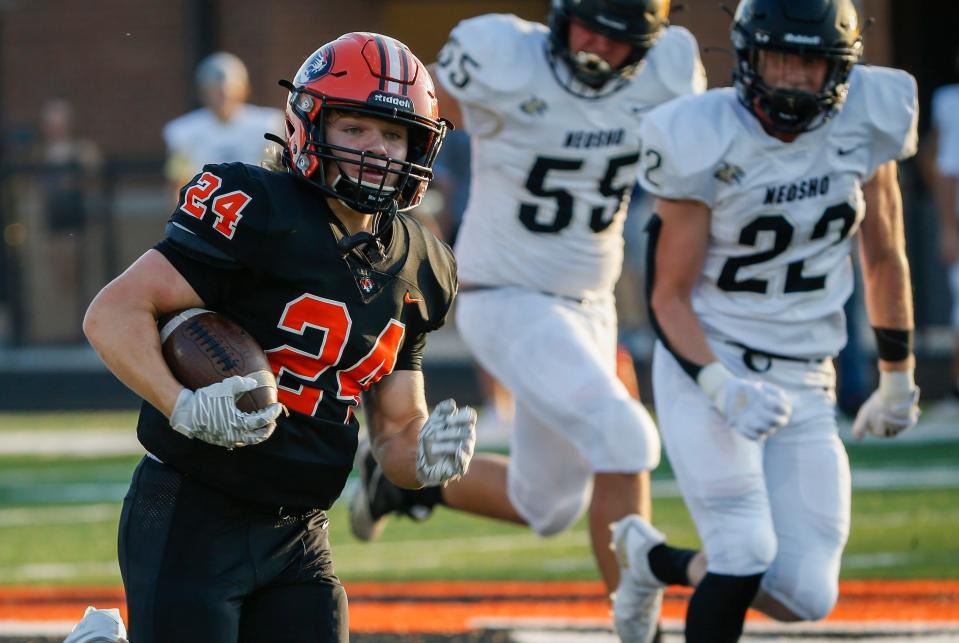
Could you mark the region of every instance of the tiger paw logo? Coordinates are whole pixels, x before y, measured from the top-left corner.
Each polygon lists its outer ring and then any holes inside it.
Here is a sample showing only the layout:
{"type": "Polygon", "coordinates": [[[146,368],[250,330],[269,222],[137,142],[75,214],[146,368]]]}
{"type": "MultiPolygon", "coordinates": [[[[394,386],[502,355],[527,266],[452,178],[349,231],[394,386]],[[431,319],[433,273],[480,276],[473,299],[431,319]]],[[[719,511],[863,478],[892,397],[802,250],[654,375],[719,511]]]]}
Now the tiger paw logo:
{"type": "Polygon", "coordinates": [[[714,172],[714,177],[718,180],[729,185],[736,184],[740,185],[745,174],[744,170],[741,167],[725,162],[714,172]]]}
{"type": "Polygon", "coordinates": [[[324,76],[332,70],[334,59],[334,48],[328,45],[315,51],[303,64],[297,73],[294,79],[294,84],[299,85],[304,85],[324,76]]]}

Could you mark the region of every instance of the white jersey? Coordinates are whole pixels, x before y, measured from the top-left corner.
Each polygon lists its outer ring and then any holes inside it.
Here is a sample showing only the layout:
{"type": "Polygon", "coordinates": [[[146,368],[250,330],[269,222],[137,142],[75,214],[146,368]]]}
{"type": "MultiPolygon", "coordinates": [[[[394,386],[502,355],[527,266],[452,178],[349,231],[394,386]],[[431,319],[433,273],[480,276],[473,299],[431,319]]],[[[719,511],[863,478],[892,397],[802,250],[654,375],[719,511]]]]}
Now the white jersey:
{"type": "Polygon", "coordinates": [[[685,98],[655,110],[645,118],[641,130],[644,147],[640,180],[644,188],[662,198],[699,200],[711,209],[709,245],[700,280],[693,292],[693,307],[707,333],[730,339],[760,350],[800,357],[820,357],[836,354],[846,342],[843,306],[854,286],[850,257],[851,238],[858,229],[865,212],[862,186],[883,163],[915,154],[917,142],[917,102],[915,78],[905,72],[888,68],[857,66],[852,71],[847,101],[841,111],[823,126],[786,143],[766,134],[756,117],[740,104],[734,88],[712,90],[701,96],[685,98]]]}
{"type": "Polygon", "coordinates": [[[959,85],[954,84],[938,88],[933,94],[931,103],[932,123],[938,132],[936,164],[939,171],[948,176],[959,176],[959,85]]]}
{"type": "Polygon", "coordinates": [[[459,280],[465,284],[518,286],[578,298],[611,291],[621,271],[623,246],[622,229],[628,197],[634,185],[640,148],[638,125],[647,110],[674,97],[705,90],[705,79],[694,38],[687,30],[671,26],[646,56],[637,75],[624,87],[601,98],[580,98],[567,91],[558,81],[548,53],[549,33],[546,27],[509,15],[491,14],[463,21],[453,31],[437,62],[438,81],[458,100],[472,144],[471,194],[456,244],[459,280]]]}
{"type": "Polygon", "coordinates": [[[264,151],[268,144],[262,136],[268,132],[281,135],[284,129],[284,113],[277,109],[244,104],[236,110],[229,122],[223,122],[206,108],[201,108],[183,115],[167,123],[163,130],[163,137],[171,156],[175,156],[189,170],[188,174],[197,173],[205,164],[210,164],[236,161],[256,165],[264,160],[264,151]]]}

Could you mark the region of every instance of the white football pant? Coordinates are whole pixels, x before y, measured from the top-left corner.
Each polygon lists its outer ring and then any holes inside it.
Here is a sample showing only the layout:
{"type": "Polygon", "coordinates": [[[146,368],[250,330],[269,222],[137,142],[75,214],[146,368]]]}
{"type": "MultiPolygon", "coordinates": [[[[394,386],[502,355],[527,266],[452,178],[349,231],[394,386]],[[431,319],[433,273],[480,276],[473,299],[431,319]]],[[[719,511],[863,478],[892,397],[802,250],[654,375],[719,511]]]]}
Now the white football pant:
{"type": "Polygon", "coordinates": [[[803,620],[818,620],[829,614],[837,599],[840,562],[850,525],[850,475],[847,456],[838,435],[835,414],[835,371],[830,360],[816,364],[754,358],[758,367],[770,369],[761,375],[745,367],[742,349],[717,341],[710,342],[718,358],[737,376],[766,380],[783,387],[792,400],[793,412],[790,423],[765,440],[751,441],[727,424],[695,382],[681,368],[673,356],[658,341],[654,352],[653,379],[656,410],[668,456],[708,557],[708,572],[741,576],[765,573],[761,588],[803,620]]]}
{"type": "Polygon", "coordinates": [[[654,468],[659,463],[660,445],[656,428],[644,407],[631,398],[615,373],[616,317],[613,296],[586,303],[512,287],[461,292],[457,300],[456,320],[460,333],[480,365],[509,388],[515,398],[516,410],[508,478],[509,498],[518,512],[539,535],[558,533],[573,524],[588,506],[592,490],[592,475],[598,472],[637,472],[654,468]]]}

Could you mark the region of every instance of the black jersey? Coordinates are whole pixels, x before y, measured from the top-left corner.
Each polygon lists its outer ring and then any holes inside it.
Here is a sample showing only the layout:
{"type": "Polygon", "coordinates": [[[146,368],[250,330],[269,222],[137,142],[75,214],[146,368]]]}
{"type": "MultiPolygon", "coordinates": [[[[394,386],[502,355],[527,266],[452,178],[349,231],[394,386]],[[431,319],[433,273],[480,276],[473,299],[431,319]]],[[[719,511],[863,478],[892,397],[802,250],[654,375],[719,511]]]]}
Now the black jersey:
{"type": "Polygon", "coordinates": [[[229,450],[188,438],[171,429],[167,418],[149,404],[143,404],[137,434],[144,447],[163,462],[229,494],[262,504],[328,508],[340,494],[351,469],[357,443],[358,424],[354,413],[361,391],[396,369],[419,369],[426,333],[442,325],[456,291],[455,263],[450,249],[413,219],[400,213],[393,221],[382,252],[371,259],[365,251],[353,250],[344,257],[336,245],[343,234],[320,191],[294,176],[238,163],[207,166],[181,191],[179,205],[167,225],[166,239],[156,246],[202,298],[206,306],[230,318],[252,335],[267,353],[279,387],[279,399],[290,411],[289,417],[280,416],[274,434],[262,444],[229,450]]]}

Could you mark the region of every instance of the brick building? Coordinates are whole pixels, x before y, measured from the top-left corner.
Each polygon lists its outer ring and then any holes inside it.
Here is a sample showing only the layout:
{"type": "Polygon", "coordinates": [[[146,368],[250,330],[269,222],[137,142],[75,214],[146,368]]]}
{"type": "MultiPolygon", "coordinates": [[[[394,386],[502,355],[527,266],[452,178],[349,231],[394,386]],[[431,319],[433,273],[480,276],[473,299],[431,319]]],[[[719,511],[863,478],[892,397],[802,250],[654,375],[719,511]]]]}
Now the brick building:
{"type": "MultiPolygon", "coordinates": [[[[108,0],[81,3],[74,0],[0,1],[0,131],[2,135],[3,198],[0,202],[0,267],[0,320],[8,318],[6,331],[0,321],[0,338],[19,343],[68,341],[77,337],[79,312],[98,287],[158,238],[171,204],[160,171],[164,151],[160,131],[164,122],[197,106],[193,83],[194,66],[205,54],[222,49],[238,54],[248,64],[253,85],[252,103],[279,106],[285,95],[275,80],[293,75],[299,63],[320,44],[350,30],[380,31],[401,38],[426,62],[433,59],[453,25],[462,18],[488,12],[509,12],[541,21],[549,9],[549,0],[369,0],[331,1],[180,0],[176,2],[108,0]],[[99,143],[108,161],[104,199],[77,270],[80,283],[73,304],[66,304],[49,280],[50,257],[38,213],[30,208],[29,183],[10,173],[35,135],[38,106],[55,95],[69,99],[76,109],[80,134],[99,143]]],[[[863,14],[877,20],[865,32],[868,62],[905,67],[918,77],[924,107],[934,86],[952,80],[955,42],[950,26],[959,23],[959,4],[917,0],[908,3],[889,0],[862,0],[863,14]]],[[[673,22],[687,26],[698,37],[712,86],[728,85],[732,60],[728,36],[729,16],[716,0],[674,1],[673,22]]],[[[918,316],[934,320],[943,315],[934,297],[923,297],[924,282],[917,284],[918,316]]],[[[934,233],[926,221],[909,241],[923,247],[934,233]]],[[[930,263],[931,291],[942,285],[930,263]]]]}

